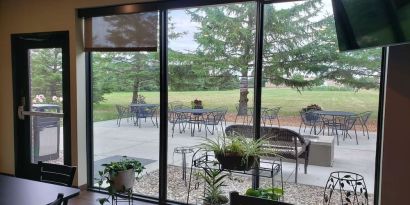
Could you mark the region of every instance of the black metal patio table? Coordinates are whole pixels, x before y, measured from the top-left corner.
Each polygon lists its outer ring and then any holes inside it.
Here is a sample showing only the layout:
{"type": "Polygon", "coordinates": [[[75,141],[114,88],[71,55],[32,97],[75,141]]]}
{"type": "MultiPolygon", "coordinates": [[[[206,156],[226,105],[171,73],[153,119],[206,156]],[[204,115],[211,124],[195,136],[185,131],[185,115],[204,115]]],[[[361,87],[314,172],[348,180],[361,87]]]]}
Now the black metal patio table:
{"type": "MultiPolygon", "coordinates": [[[[357,115],[356,113],[344,111],[314,111],[312,112],[322,116],[322,122],[324,125],[323,118],[324,116],[328,116],[331,118],[331,122],[334,126],[335,125],[338,123],[340,124],[338,125],[343,125],[340,123],[344,123],[343,121],[341,122],[337,122],[337,118],[341,118],[345,119],[348,117],[357,115]]],[[[324,128],[322,124],[323,130],[322,127],[320,132],[316,134],[321,134],[320,133],[321,131],[325,132],[324,129],[324,128]]],[[[337,131],[336,129],[336,133],[337,135],[337,131]]],[[[333,134],[333,129],[332,132],[333,134]]],[[[316,133],[316,129],[315,132],[316,133]]]]}
{"type": "Polygon", "coordinates": [[[186,122],[194,125],[191,127],[191,136],[194,136],[195,130],[195,125],[199,126],[198,127],[198,131],[200,131],[199,125],[203,122],[203,119],[201,119],[204,114],[206,114],[217,111],[219,110],[215,109],[202,109],[184,108],[178,108],[180,109],[175,109],[174,112],[178,114],[176,115],[180,118],[181,118],[187,114],[190,115],[185,117],[189,118],[186,122]],[[192,119],[191,116],[194,116],[192,119]]]}
{"type": "Polygon", "coordinates": [[[64,200],[67,200],[79,195],[80,191],[78,188],[74,188],[57,185],[41,182],[13,177],[12,176],[0,175],[0,204],[25,205],[44,205],[52,202],[57,199],[57,195],[60,193],[64,194],[64,200]]]}

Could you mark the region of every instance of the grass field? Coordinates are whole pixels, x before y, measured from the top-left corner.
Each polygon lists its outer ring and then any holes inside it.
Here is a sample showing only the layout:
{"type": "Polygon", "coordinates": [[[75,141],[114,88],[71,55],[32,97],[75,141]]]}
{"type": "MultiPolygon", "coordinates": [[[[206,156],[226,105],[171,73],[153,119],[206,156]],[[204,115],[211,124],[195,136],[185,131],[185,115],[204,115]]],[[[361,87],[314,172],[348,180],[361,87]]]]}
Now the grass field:
{"type": "MultiPolygon", "coordinates": [[[[360,90],[359,92],[345,91],[303,91],[300,93],[293,89],[287,88],[263,88],[262,93],[262,107],[272,107],[281,106],[280,116],[296,116],[301,108],[311,104],[318,104],[325,110],[330,110],[349,111],[357,113],[368,111],[373,111],[372,119],[376,119],[378,107],[378,98],[379,94],[378,90],[360,90]]],[[[235,105],[239,99],[239,90],[230,90],[228,91],[198,91],[176,92],[169,92],[169,101],[180,101],[189,106],[192,100],[197,99],[202,100],[205,108],[213,108],[225,106],[229,108],[229,112],[235,113],[235,105]]],[[[117,92],[104,95],[105,101],[94,105],[94,121],[101,121],[116,118],[115,104],[126,105],[130,104],[132,92],[117,92]]],[[[159,92],[140,92],[146,99],[146,103],[152,103],[159,104],[159,92]]],[[[253,99],[253,90],[251,90],[248,96],[251,107],[253,99]]]]}

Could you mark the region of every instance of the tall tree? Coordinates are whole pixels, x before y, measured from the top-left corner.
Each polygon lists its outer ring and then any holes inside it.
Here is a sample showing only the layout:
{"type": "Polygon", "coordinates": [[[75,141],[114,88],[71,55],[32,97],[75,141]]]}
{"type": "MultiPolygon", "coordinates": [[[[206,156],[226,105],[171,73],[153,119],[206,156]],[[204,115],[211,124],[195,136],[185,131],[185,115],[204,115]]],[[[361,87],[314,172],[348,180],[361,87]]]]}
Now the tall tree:
{"type": "MultiPolygon", "coordinates": [[[[323,12],[323,5],[321,0],[307,0],[288,7],[278,7],[274,4],[265,6],[264,27],[264,48],[263,61],[264,69],[263,76],[272,83],[284,85],[299,89],[322,84],[324,80],[331,80],[357,88],[373,88],[378,87],[378,81],[380,73],[380,58],[381,54],[379,49],[360,51],[353,53],[338,53],[337,48],[336,34],[332,15],[323,12]]],[[[189,9],[185,12],[191,15],[191,20],[200,23],[199,32],[195,34],[195,39],[199,46],[196,52],[212,70],[229,70],[240,73],[242,77],[239,102],[242,113],[246,110],[248,99],[248,92],[247,79],[248,75],[253,73],[256,9],[254,3],[239,3],[220,6],[203,7],[196,9],[189,9]]]]}
{"type": "Polygon", "coordinates": [[[254,54],[254,39],[256,27],[256,12],[256,8],[254,3],[242,3],[238,4],[231,4],[220,6],[203,7],[196,9],[190,9],[186,11],[191,17],[192,21],[200,23],[199,32],[195,34],[195,39],[199,46],[197,50],[197,55],[201,56],[205,66],[204,69],[210,69],[214,72],[223,73],[227,71],[234,73],[239,73],[241,78],[240,85],[239,112],[242,114],[247,112],[249,90],[248,89],[248,78],[253,68],[254,54]]]}
{"type": "Polygon", "coordinates": [[[31,63],[30,61],[31,75],[31,88],[34,95],[44,94],[48,98],[55,96],[60,96],[61,98],[62,92],[62,54],[61,49],[57,48],[48,48],[44,49],[35,49],[30,51],[30,55],[31,63]]]}

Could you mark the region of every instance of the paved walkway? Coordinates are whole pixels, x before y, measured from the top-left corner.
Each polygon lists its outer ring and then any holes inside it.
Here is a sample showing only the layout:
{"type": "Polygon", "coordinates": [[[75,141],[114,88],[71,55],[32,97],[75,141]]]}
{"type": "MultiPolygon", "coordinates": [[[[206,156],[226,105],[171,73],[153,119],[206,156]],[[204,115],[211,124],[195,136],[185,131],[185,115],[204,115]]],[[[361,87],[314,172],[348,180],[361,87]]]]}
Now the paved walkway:
{"type": "MultiPolygon", "coordinates": [[[[119,128],[114,120],[100,122],[94,123],[94,160],[98,160],[117,155],[124,155],[139,158],[155,160],[155,162],[147,165],[147,173],[158,169],[159,165],[158,161],[159,157],[159,129],[152,124],[150,120],[143,123],[141,128],[137,127],[131,122],[127,123],[125,119],[119,128]]],[[[370,141],[358,129],[359,145],[356,145],[355,139],[346,139],[346,141],[341,141],[339,146],[335,145],[334,162],[333,167],[327,167],[308,165],[308,174],[303,174],[303,165],[299,167],[298,183],[319,186],[324,186],[329,175],[333,171],[349,171],[359,173],[364,176],[369,192],[373,192],[374,188],[375,157],[376,143],[376,133],[370,133],[370,141]]],[[[200,144],[205,139],[205,132],[195,132],[195,136],[191,138],[189,130],[182,134],[178,132],[178,128],[176,126],[174,137],[171,137],[171,126],[169,126],[168,151],[168,163],[180,166],[182,163],[180,154],[173,154],[174,148],[180,146],[191,146],[200,144]]],[[[284,163],[283,167],[284,179],[289,182],[294,182],[294,163],[284,163]]],[[[190,167],[190,160],[192,155],[187,155],[188,165],[190,167]]],[[[282,126],[297,131],[299,127],[290,127],[282,126]]],[[[208,137],[212,137],[208,132],[208,137]]]]}

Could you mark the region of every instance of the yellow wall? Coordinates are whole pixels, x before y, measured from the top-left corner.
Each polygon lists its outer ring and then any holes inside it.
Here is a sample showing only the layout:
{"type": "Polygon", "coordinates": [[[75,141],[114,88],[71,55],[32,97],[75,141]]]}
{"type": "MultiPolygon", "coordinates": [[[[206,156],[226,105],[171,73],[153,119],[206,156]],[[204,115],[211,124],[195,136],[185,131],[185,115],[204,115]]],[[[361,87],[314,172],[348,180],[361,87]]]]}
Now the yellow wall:
{"type": "Polygon", "coordinates": [[[85,169],[86,171],[85,152],[85,89],[84,58],[82,50],[81,22],[76,18],[76,8],[82,8],[138,2],[138,0],[43,0],[39,1],[27,0],[1,0],[0,3],[0,112],[0,172],[14,174],[15,169],[14,160],[13,110],[12,87],[12,74],[10,34],[17,33],[25,33],[68,30],[70,33],[70,56],[71,100],[70,104],[71,108],[72,130],[72,154],[73,164],[78,166],[79,180],[79,184],[84,184],[86,181],[85,169]]]}

